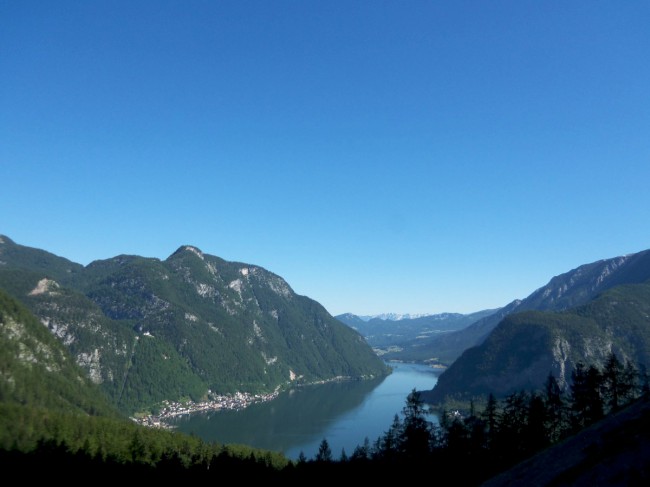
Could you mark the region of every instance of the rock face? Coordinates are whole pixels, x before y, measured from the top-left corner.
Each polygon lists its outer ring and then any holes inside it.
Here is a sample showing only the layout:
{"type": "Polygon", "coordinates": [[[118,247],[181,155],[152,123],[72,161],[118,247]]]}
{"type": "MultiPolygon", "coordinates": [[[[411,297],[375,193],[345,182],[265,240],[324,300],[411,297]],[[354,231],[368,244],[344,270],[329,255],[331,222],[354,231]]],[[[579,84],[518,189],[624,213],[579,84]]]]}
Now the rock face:
{"type": "Polygon", "coordinates": [[[258,266],[226,261],[192,246],[182,246],[165,260],[126,255],[94,262],[84,267],[41,250],[23,247],[3,236],[0,245],[0,286],[27,305],[61,342],[67,346],[76,361],[119,407],[128,411],[154,404],[160,401],[190,397],[197,400],[211,394],[242,392],[269,392],[290,384],[347,378],[364,378],[385,375],[388,370],[360,334],[337,321],[315,300],[295,294],[284,279],[258,266]]]}
{"type": "MultiPolygon", "coordinates": [[[[0,373],[0,406],[5,414],[6,408],[17,407],[40,408],[72,414],[79,413],[85,416],[95,414],[117,416],[117,412],[89,379],[81,368],[71,360],[68,352],[63,344],[53,336],[23,304],[0,289],[0,361],[2,365],[0,373]]],[[[13,432],[13,425],[5,424],[3,430],[5,441],[13,432]]]]}
{"type": "Polygon", "coordinates": [[[449,365],[459,358],[464,351],[482,343],[505,317],[514,313],[533,310],[547,311],[560,311],[582,305],[593,299],[599,294],[613,287],[623,284],[643,283],[650,279],[650,249],[641,252],[598,261],[580,266],[556,277],[524,299],[516,299],[494,313],[481,319],[461,330],[436,336],[420,342],[418,346],[418,360],[434,359],[445,365],[449,365]]]}
{"type": "Polygon", "coordinates": [[[602,368],[609,354],[614,352],[621,362],[645,366],[650,363],[650,283],[621,285],[610,289],[586,304],[560,312],[546,311],[529,311],[512,314],[504,318],[481,345],[470,348],[440,376],[434,390],[422,392],[422,398],[427,402],[437,404],[450,399],[468,400],[486,396],[491,393],[498,397],[522,390],[541,390],[549,374],[554,376],[561,388],[566,389],[571,382],[571,375],[578,362],[602,368]]]}

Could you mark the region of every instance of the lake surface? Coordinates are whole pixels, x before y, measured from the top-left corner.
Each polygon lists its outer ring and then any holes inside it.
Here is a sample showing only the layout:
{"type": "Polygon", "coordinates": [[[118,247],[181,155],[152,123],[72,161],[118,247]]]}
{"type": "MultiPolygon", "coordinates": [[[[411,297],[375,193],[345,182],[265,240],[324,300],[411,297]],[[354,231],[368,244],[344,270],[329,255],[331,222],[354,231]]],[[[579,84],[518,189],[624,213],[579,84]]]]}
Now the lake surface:
{"type": "MultiPolygon", "coordinates": [[[[335,459],[339,458],[343,448],[348,456],[367,438],[371,444],[388,430],[396,414],[400,415],[408,395],[414,388],[418,390],[431,389],[436,384],[438,372],[430,367],[418,364],[390,363],[394,373],[384,378],[366,381],[354,381],[303,387],[284,392],[272,401],[252,405],[241,411],[227,410],[192,414],[172,419],[168,422],[182,432],[195,435],[207,441],[228,444],[244,444],[263,449],[281,452],[290,459],[297,459],[301,452],[309,459],[314,458],[323,439],[327,440],[335,459]]],[[[430,416],[433,422],[437,421],[436,416],[430,416]]]]}

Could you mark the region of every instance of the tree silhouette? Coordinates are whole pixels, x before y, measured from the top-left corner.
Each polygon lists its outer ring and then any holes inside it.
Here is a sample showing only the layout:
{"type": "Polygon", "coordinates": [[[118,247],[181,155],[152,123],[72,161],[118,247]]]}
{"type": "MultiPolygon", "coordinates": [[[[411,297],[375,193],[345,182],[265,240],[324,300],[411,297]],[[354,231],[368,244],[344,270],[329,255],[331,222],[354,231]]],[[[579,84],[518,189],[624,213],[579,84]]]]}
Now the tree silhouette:
{"type": "Polygon", "coordinates": [[[559,440],[562,436],[567,427],[566,423],[567,417],[567,407],[560,387],[555,377],[549,372],[545,385],[543,398],[546,411],[546,431],[549,441],[553,443],[559,440]]]}
{"type": "Polygon", "coordinates": [[[363,445],[357,445],[352,454],[351,459],[353,461],[366,461],[370,459],[370,450],[371,450],[369,438],[365,437],[363,445]]]}
{"type": "Polygon", "coordinates": [[[319,446],[319,449],[314,459],[318,462],[332,462],[332,452],[330,448],[329,444],[324,437],[319,446]]]}
{"type": "Polygon", "coordinates": [[[425,410],[419,393],[414,388],[407,398],[406,403],[403,409],[404,418],[403,423],[402,446],[403,451],[409,456],[415,458],[422,458],[428,454],[430,448],[431,438],[431,424],[427,419],[425,410]]]}
{"type": "Polygon", "coordinates": [[[587,368],[580,361],[572,373],[571,398],[572,421],[574,430],[579,430],[594,423],[604,416],[603,399],[601,395],[602,381],[602,374],[596,366],[591,365],[587,368]]]}
{"type": "Polygon", "coordinates": [[[624,387],[622,383],[623,379],[623,366],[614,353],[610,352],[602,374],[602,390],[605,402],[611,411],[617,411],[621,405],[622,398],[625,394],[624,387]]]}
{"type": "Polygon", "coordinates": [[[488,448],[492,446],[495,442],[497,432],[498,428],[498,422],[497,401],[493,393],[489,393],[488,399],[486,407],[482,414],[482,416],[486,423],[487,431],[487,437],[486,439],[488,448]]]}
{"type": "Polygon", "coordinates": [[[378,444],[377,453],[378,456],[386,460],[394,459],[401,451],[402,447],[403,425],[398,414],[395,414],[391,426],[379,440],[378,444]]]}

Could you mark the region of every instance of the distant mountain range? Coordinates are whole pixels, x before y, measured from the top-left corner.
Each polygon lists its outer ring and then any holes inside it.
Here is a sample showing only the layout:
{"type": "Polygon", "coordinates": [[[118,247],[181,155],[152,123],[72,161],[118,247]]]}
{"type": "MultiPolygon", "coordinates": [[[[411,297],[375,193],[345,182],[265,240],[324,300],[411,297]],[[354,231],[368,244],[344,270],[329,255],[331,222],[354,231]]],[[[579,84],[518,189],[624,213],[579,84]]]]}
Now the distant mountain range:
{"type": "MultiPolygon", "coordinates": [[[[482,311],[468,315],[452,315],[452,321],[446,324],[443,318],[440,327],[433,325],[430,333],[419,333],[415,336],[418,324],[423,322],[412,322],[414,331],[407,337],[399,330],[406,327],[408,322],[387,322],[394,330],[370,327],[343,315],[336,317],[361,332],[372,345],[379,348],[385,359],[425,362],[447,367],[460,357],[464,351],[483,342],[497,325],[507,316],[513,313],[529,310],[546,310],[559,311],[586,303],[602,292],[619,284],[644,282],[650,275],[650,250],[637,253],[606,259],[583,265],[556,277],[524,299],[516,299],[499,309],[482,311]],[[454,328],[453,319],[460,316],[466,317],[473,321],[469,324],[464,318],[457,322],[458,327],[454,328]]],[[[380,324],[371,319],[368,324],[380,324]]],[[[447,314],[437,315],[444,318],[447,314]]]]}
{"type": "Polygon", "coordinates": [[[421,391],[423,399],[432,404],[485,398],[490,392],[502,397],[520,389],[539,389],[551,372],[563,388],[569,387],[571,373],[578,362],[601,366],[611,350],[623,361],[644,365],[650,363],[650,300],[650,250],[587,263],[555,277],[524,299],[516,299],[502,308],[465,315],[450,313],[395,320],[376,317],[370,319],[348,313],[335,317],[360,332],[383,359],[423,362],[444,369],[432,391],[421,391]]]}
{"type": "Polygon", "coordinates": [[[339,321],[353,328],[362,334],[379,355],[388,360],[419,361],[427,362],[431,358],[429,354],[419,355],[421,344],[436,336],[465,328],[478,320],[495,313],[498,310],[485,310],[470,314],[450,313],[444,313],[416,316],[418,315],[380,315],[373,317],[364,317],[348,313],[335,316],[339,321]],[[388,316],[397,317],[394,319],[388,316]]]}
{"type": "Polygon", "coordinates": [[[317,301],[296,294],[284,279],[258,266],[228,261],[204,253],[194,246],[182,246],[165,260],[128,255],[95,261],[85,267],[44,250],[21,246],[5,236],[0,236],[0,288],[23,304],[65,347],[90,380],[104,392],[113,405],[126,412],[147,409],[163,400],[200,399],[216,394],[239,392],[270,392],[292,385],[346,378],[367,378],[385,375],[390,372],[360,334],[336,320],[317,301]]]}
{"type": "Polygon", "coordinates": [[[383,313],[375,315],[354,315],[364,321],[369,321],[373,319],[387,320],[394,321],[407,320],[421,318],[431,316],[436,314],[434,313],[422,313],[418,314],[402,313],[383,313]]]}

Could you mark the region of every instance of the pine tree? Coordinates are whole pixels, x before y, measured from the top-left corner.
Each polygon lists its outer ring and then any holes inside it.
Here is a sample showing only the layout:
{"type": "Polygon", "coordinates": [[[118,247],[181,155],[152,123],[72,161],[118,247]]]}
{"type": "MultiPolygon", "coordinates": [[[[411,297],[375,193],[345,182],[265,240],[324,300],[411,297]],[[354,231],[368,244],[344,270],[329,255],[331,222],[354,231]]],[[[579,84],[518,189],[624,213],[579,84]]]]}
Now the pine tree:
{"type": "Polygon", "coordinates": [[[544,393],[545,393],[543,398],[546,412],[546,431],[549,442],[554,443],[561,439],[567,427],[566,420],[567,420],[566,407],[562,392],[556,379],[550,372],[545,383],[544,393]]]}
{"type": "Polygon", "coordinates": [[[316,455],[315,460],[319,462],[332,462],[332,453],[329,444],[325,438],[324,438],[319,445],[319,449],[316,455]]]}
{"type": "Polygon", "coordinates": [[[299,464],[303,464],[307,462],[307,459],[303,451],[300,451],[297,461],[299,464]]]}
{"type": "Polygon", "coordinates": [[[345,448],[342,448],[342,449],[339,461],[340,463],[344,463],[348,461],[349,459],[346,453],[345,448]]]}
{"type": "Polygon", "coordinates": [[[621,395],[625,394],[622,385],[623,366],[613,352],[610,352],[602,374],[602,389],[605,403],[609,408],[610,411],[615,412],[620,408],[622,399],[621,395]]]}
{"type": "Polygon", "coordinates": [[[511,394],[505,398],[503,408],[499,418],[499,427],[498,440],[499,450],[511,458],[516,459],[522,458],[524,452],[527,450],[525,436],[528,418],[528,398],[527,393],[523,391],[519,391],[511,394]]]}
{"type": "Polygon", "coordinates": [[[487,437],[486,439],[488,448],[489,447],[493,446],[496,438],[498,427],[498,420],[497,401],[493,393],[489,393],[488,399],[486,407],[482,414],[482,416],[486,423],[487,429],[487,437]]]}
{"type": "Polygon", "coordinates": [[[487,428],[487,436],[486,440],[488,448],[494,445],[497,433],[498,426],[497,424],[498,418],[497,405],[497,401],[492,392],[488,396],[488,401],[482,414],[484,420],[487,428]]]}
{"type": "Polygon", "coordinates": [[[543,397],[534,392],[530,397],[528,408],[528,416],[525,429],[526,447],[527,451],[531,453],[537,452],[549,444],[549,439],[547,427],[548,422],[546,406],[543,397]]]}
{"type": "Polygon", "coordinates": [[[357,445],[351,457],[351,460],[356,461],[364,461],[369,460],[370,456],[370,442],[368,437],[366,435],[363,445],[357,445]]]}
{"type": "Polygon", "coordinates": [[[587,368],[583,363],[577,363],[575,369],[572,373],[571,398],[572,423],[575,430],[579,430],[592,424],[602,418],[604,414],[603,401],[601,394],[602,380],[602,375],[596,366],[592,365],[587,368]]]}
{"type": "Polygon", "coordinates": [[[380,457],[386,460],[394,459],[401,451],[402,447],[401,443],[403,432],[403,426],[397,413],[394,416],[393,422],[390,427],[381,438],[379,444],[378,443],[380,457]]]}
{"type": "Polygon", "coordinates": [[[404,416],[401,442],[403,451],[407,456],[417,458],[423,458],[429,453],[431,440],[431,424],[426,418],[426,412],[419,394],[414,388],[407,398],[406,404],[403,409],[404,416]]]}

